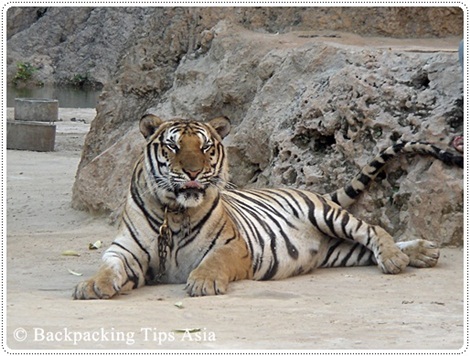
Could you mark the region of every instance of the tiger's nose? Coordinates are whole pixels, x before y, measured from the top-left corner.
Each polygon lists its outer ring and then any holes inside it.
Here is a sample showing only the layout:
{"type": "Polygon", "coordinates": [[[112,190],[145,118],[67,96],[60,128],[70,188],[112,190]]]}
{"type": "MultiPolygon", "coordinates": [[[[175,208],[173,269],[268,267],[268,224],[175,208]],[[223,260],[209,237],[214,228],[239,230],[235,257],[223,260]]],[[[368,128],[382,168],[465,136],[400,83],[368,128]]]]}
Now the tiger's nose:
{"type": "Polygon", "coordinates": [[[189,169],[183,169],[184,173],[192,180],[195,180],[200,173],[201,173],[202,169],[193,170],[189,169]]]}

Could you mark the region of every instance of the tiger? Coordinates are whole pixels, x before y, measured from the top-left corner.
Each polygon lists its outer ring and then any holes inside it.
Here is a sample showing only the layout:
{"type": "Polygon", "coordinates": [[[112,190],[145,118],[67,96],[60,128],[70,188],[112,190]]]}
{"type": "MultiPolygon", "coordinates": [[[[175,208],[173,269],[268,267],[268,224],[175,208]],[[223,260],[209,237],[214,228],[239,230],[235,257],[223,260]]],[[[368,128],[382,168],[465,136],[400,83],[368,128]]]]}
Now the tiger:
{"type": "Polygon", "coordinates": [[[463,158],[427,143],[415,142],[401,142],[384,149],[345,186],[329,194],[318,194],[305,190],[288,188],[238,189],[229,182],[227,153],[222,141],[231,131],[231,121],[225,117],[217,117],[205,123],[183,118],[164,120],[152,113],[141,117],[139,128],[146,141],[142,154],[135,165],[117,237],[103,254],[101,266],[93,277],[78,284],[73,291],[73,299],[106,299],[146,285],[167,284],[185,284],[184,290],[191,296],[204,296],[226,294],[230,282],[247,279],[254,280],[276,280],[309,273],[318,268],[327,267],[377,265],[384,274],[398,274],[408,266],[420,268],[435,266],[439,258],[439,247],[433,242],[422,239],[398,242],[380,226],[372,225],[354,216],[346,210],[377,176],[388,161],[400,154],[428,154],[450,165],[463,167],[463,158]]]}

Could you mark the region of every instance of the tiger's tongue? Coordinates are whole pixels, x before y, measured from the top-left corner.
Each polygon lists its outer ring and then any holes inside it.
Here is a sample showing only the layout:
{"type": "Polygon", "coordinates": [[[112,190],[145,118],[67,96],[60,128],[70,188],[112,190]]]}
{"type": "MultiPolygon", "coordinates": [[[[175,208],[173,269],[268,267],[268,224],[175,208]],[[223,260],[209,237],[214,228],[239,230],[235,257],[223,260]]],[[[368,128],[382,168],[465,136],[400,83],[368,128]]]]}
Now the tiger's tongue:
{"type": "Polygon", "coordinates": [[[186,182],[183,186],[183,188],[188,189],[203,189],[203,185],[196,181],[188,181],[190,182],[186,182]]]}

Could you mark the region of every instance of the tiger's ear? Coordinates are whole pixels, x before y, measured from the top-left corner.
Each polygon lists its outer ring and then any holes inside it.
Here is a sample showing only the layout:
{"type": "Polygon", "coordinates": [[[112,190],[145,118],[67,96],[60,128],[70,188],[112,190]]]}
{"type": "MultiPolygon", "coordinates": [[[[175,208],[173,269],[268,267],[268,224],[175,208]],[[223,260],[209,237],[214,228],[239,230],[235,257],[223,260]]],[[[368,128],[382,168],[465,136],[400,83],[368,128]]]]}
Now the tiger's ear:
{"type": "Polygon", "coordinates": [[[140,119],[139,128],[142,134],[146,139],[152,135],[158,128],[163,122],[164,121],[160,118],[152,114],[146,114],[140,119]]]}
{"type": "Polygon", "coordinates": [[[230,132],[231,128],[231,124],[229,119],[225,116],[221,116],[213,119],[207,123],[212,127],[213,127],[222,139],[227,136],[230,132]]]}

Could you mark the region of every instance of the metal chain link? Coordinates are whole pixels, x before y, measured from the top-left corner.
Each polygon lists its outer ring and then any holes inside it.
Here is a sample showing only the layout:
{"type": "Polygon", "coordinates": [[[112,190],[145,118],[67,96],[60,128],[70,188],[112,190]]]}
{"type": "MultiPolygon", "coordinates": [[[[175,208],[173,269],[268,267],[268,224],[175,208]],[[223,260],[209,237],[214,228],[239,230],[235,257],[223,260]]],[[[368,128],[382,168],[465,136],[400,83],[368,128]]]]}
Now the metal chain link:
{"type": "Polygon", "coordinates": [[[172,238],[172,234],[171,230],[168,225],[168,207],[165,208],[164,218],[163,222],[159,229],[159,235],[160,233],[158,244],[159,268],[158,272],[155,277],[154,281],[159,282],[161,278],[162,278],[166,271],[167,248],[170,244],[171,238],[172,238]]]}

